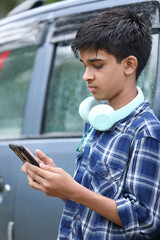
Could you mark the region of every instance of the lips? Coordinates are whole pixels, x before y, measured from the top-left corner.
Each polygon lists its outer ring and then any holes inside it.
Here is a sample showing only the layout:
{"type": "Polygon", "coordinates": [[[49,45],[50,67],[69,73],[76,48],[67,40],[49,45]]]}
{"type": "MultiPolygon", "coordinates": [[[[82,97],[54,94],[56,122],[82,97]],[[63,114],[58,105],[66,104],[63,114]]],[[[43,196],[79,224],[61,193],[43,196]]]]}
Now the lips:
{"type": "Polygon", "coordinates": [[[90,92],[94,92],[96,88],[96,86],[94,85],[90,85],[88,84],[87,86],[90,92]]]}

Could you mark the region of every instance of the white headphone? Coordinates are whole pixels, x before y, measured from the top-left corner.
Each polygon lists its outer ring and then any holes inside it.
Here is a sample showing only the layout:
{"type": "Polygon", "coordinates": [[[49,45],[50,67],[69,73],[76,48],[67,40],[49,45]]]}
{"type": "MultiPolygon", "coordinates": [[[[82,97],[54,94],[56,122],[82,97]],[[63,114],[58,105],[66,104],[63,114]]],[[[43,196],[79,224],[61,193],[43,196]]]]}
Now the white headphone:
{"type": "Polygon", "coordinates": [[[79,108],[79,113],[81,117],[84,121],[89,123],[97,130],[101,131],[105,131],[109,129],[117,122],[122,119],[126,117],[136,108],[144,101],[144,96],[140,88],[138,87],[137,86],[138,93],[136,97],[129,103],[123,107],[117,110],[115,110],[110,106],[106,104],[102,104],[101,101],[96,100],[93,96],[89,97],[82,101],[79,108]]]}

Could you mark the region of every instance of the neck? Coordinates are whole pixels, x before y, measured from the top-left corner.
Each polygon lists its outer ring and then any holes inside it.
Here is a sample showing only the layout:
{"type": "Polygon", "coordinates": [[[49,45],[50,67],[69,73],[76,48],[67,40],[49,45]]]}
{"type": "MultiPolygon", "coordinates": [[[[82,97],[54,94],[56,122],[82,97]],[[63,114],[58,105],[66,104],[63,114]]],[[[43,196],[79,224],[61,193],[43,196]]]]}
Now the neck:
{"type": "Polygon", "coordinates": [[[137,89],[136,84],[135,86],[130,88],[131,89],[126,88],[116,99],[114,98],[115,99],[110,99],[108,102],[109,105],[115,110],[117,110],[123,107],[133,100],[137,95],[137,89]]]}

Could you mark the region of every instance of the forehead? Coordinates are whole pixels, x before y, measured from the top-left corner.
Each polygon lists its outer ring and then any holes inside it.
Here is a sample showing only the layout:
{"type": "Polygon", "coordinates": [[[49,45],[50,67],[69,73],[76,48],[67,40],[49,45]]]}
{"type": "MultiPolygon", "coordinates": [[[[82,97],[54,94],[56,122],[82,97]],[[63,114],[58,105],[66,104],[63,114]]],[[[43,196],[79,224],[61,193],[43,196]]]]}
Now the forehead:
{"type": "Polygon", "coordinates": [[[97,51],[89,49],[85,49],[87,50],[82,50],[84,51],[80,52],[80,57],[81,61],[90,61],[95,60],[99,61],[103,60],[102,61],[112,58],[114,58],[114,56],[110,54],[109,54],[105,51],[103,50],[99,50],[97,51]]]}

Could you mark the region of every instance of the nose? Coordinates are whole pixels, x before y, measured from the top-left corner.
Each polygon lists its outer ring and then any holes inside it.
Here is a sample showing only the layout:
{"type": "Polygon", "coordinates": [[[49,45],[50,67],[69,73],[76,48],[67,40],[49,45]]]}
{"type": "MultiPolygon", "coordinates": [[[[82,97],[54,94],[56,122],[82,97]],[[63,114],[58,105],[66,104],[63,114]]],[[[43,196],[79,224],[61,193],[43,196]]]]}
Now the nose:
{"type": "Polygon", "coordinates": [[[83,77],[84,82],[85,81],[94,80],[94,75],[92,71],[88,68],[86,67],[83,77]]]}

